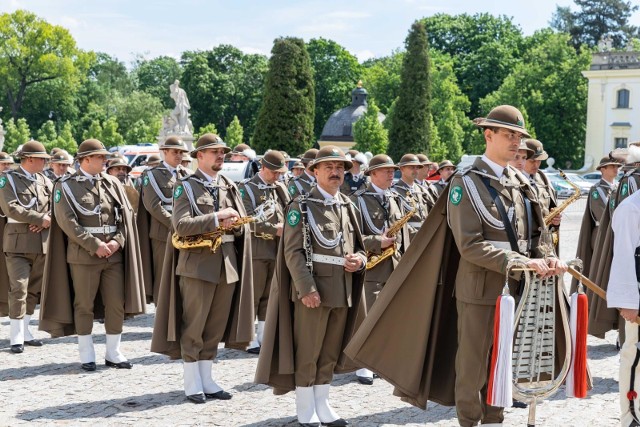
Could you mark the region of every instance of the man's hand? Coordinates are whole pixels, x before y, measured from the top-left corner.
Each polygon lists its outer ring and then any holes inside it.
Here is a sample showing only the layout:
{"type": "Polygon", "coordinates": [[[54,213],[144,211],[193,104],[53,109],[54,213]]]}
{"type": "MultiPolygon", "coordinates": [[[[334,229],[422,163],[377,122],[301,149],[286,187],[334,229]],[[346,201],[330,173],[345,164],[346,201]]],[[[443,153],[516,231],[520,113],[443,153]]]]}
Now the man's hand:
{"type": "Polygon", "coordinates": [[[43,228],[49,228],[51,224],[51,219],[49,215],[48,214],[44,216],[42,225],[40,226],[43,228]]]}
{"type": "Polygon", "coordinates": [[[120,248],[120,246],[118,242],[114,240],[112,240],[108,242],[107,245],[111,252],[111,254],[115,254],[120,248]]]}
{"type": "Polygon", "coordinates": [[[385,230],[383,234],[379,237],[381,237],[381,248],[384,249],[394,244],[396,240],[396,237],[389,237],[387,234],[387,230],[385,230]]]}
{"type": "Polygon", "coordinates": [[[112,255],[111,249],[109,248],[108,244],[104,242],[100,242],[99,245],[98,249],[96,251],[96,255],[100,258],[106,258],[112,255]]]}
{"type": "Polygon", "coordinates": [[[316,291],[317,292],[312,292],[304,296],[301,300],[304,305],[309,308],[315,308],[320,307],[321,303],[320,294],[316,291]]]}
{"type": "Polygon", "coordinates": [[[635,322],[637,317],[638,317],[639,310],[637,309],[627,309],[623,308],[621,309],[620,310],[620,315],[627,321],[631,322],[635,322]]]}
{"type": "Polygon", "coordinates": [[[557,258],[552,257],[546,259],[547,263],[547,264],[552,271],[552,275],[556,275],[563,274],[568,270],[568,265],[563,261],[557,258]]]}
{"type": "Polygon", "coordinates": [[[535,258],[537,259],[530,259],[526,264],[527,267],[533,269],[536,273],[542,277],[548,277],[550,270],[545,259],[535,258]]]}
{"type": "Polygon", "coordinates": [[[40,226],[32,224],[31,223],[28,227],[31,232],[37,233],[41,232],[44,228],[40,226]]]}
{"type": "Polygon", "coordinates": [[[280,237],[282,236],[283,228],[283,223],[279,223],[275,225],[276,231],[276,236],[280,237]]]}
{"type": "Polygon", "coordinates": [[[227,228],[231,228],[235,222],[239,219],[240,215],[235,209],[228,207],[221,210],[216,213],[217,218],[221,223],[222,227],[227,228]]]}
{"type": "Polygon", "coordinates": [[[552,219],[551,225],[558,226],[560,226],[562,217],[562,214],[560,214],[556,216],[552,219]]]}
{"type": "Polygon", "coordinates": [[[353,273],[354,272],[359,271],[362,267],[363,263],[363,259],[359,256],[355,254],[347,254],[345,257],[345,263],[344,267],[345,271],[353,273]]]}

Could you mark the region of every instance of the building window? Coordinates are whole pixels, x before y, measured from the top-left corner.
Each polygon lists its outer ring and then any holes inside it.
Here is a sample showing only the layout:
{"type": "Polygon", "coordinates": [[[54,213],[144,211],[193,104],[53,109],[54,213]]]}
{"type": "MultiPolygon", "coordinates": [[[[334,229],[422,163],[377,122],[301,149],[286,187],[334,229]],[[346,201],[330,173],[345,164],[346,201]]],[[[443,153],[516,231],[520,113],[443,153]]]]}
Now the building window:
{"type": "Polygon", "coordinates": [[[615,108],[629,108],[629,90],[625,89],[622,89],[617,91],[617,107],[615,108]]]}
{"type": "Polygon", "coordinates": [[[627,146],[627,138],[614,138],[614,148],[626,148],[627,146]]]}

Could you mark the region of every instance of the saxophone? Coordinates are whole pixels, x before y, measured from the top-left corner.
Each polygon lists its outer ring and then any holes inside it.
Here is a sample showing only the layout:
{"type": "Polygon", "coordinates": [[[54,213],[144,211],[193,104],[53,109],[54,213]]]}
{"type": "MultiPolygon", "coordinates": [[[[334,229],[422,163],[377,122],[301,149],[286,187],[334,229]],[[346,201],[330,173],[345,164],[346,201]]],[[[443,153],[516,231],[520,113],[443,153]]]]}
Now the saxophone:
{"type": "MultiPolygon", "coordinates": [[[[394,254],[397,249],[397,242],[394,242],[393,244],[383,250],[381,254],[377,255],[370,252],[367,253],[367,257],[366,270],[372,269],[380,263],[394,254]]],[[[392,225],[391,225],[387,231],[387,237],[394,237],[402,228],[415,214],[417,210],[415,199],[410,199],[412,207],[406,214],[392,225]]]]}
{"type": "Polygon", "coordinates": [[[563,171],[558,169],[560,175],[574,190],[574,194],[568,198],[561,204],[555,208],[548,214],[544,217],[544,223],[545,227],[549,227],[553,219],[561,213],[571,204],[576,201],[581,197],[581,192],[579,187],[568,179],[566,175],[563,171]]]}
{"type": "Polygon", "coordinates": [[[222,243],[222,236],[227,233],[246,224],[254,222],[262,222],[267,220],[274,214],[276,209],[275,203],[271,198],[257,208],[254,216],[239,217],[230,227],[225,227],[221,225],[212,231],[201,234],[186,236],[181,236],[174,232],[172,235],[172,243],[175,249],[189,249],[205,247],[209,247],[211,252],[215,253],[222,243]]]}

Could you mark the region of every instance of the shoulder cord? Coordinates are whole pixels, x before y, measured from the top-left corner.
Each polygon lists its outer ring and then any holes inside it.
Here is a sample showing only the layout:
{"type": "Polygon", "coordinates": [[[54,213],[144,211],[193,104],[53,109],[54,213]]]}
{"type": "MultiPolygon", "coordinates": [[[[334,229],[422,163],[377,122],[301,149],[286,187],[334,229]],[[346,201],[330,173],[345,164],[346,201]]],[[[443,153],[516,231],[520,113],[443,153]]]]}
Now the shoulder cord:
{"type": "MultiPolygon", "coordinates": [[[[6,175],[9,183],[12,188],[14,195],[16,200],[19,205],[26,209],[31,209],[37,202],[37,197],[33,197],[28,204],[24,204],[20,199],[17,194],[15,183],[13,179],[12,173],[8,173],[4,175],[6,175]]],[[[31,178],[25,176],[27,179],[38,184],[37,181],[31,178]]]]}
{"type": "Polygon", "coordinates": [[[165,197],[161,190],[160,189],[155,179],[153,172],[153,170],[149,170],[146,175],[149,179],[150,184],[154,191],[161,201],[165,204],[170,204],[173,202],[172,201],[171,197],[165,197]]]}
{"type": "Polygon", "coordinates": [[[324,237],[319,229],[311,210],[308,210],[307,213],[310,227],[314,236],[315,236],[316,240],[321,247],[325,249],[333,249],[338,246],[342,239],[342,230],[338,233],[335,239],[329,239],[324,237]]]}
{"type": "Polygon", "coordinates": [[[99,203],[95,206],[93,210],[89,210],[78,204],[66,180],[60,183],[68,200],[70,200],[77,211],[86,216],[92,216],[100,214],[101,207],[99,203]]]}
{"type": "MultiPolygon", "coordinates": [[[[481,199],[476,186],[472,179],[465,174],[462,178],[463,183],[469,194],[471,199],[471,204],[478,215],[482,219],[491,227],[498,230],[504,230],[505,228],[504,223],[500,220],[494,217],[487,209],[481,199]]],[[[508,216],[510,222],[513,217],[514,211],[513,206],[508,209],[508,216]]]]}
{"type": "Polygon", "coordinates": [[[383,234],[384,230],[384,225],[382,229],[378,228],[374,225],[366,204],[362,196],[358,196],[358,200],[361,212],[364,219],[368,227],[373,234],[383,234]]]}

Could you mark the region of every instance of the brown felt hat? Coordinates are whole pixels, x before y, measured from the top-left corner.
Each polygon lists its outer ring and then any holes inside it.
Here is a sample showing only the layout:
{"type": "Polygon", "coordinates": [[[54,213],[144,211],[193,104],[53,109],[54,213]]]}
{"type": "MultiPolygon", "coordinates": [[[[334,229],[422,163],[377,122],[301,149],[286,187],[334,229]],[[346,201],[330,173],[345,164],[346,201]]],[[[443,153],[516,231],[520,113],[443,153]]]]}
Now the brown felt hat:
{"type": "Polygon", "coordinates": [[[65,164],[70,165],[74,162],[73,161],[71,157],[66,151],[62,150],[58,150],[55,154],[52,155],[50,159],[50,163],[65,164]]]}
{"type": "Polygon", "coordinates": [[[111,154],[104,146],[102,142],[96,139],[89,139],[84,141],[79,145],[78,150],[75,157],[79,159],[91,155],[104,155],[108,156],[111,154]]]}
{"type": "Polygon", "coordinates": [[[249,145],[242,143],[234,147],[231,153],[236,154],[243,154],[244,151],[250,149],[251,149],[249,145]]]}
{"type": "Polygon", "coordinates": [[[49,159],[50,155],[47,153],[45,148],[43,144],[35,140],[30,140],[23,145],[20,151],[19,156],[21,158],[31,157],[49,159]]]}
{"type": "Polygon", "coordinates": [[[15,163],[14,160],[12,156],[5,152],[0,152],[0,163],[7,163],[11,164],[15,163]]]}
{"type": "Polygon", "coordinates": [[[291,167],[291,169],[305,169],[305,165],[301,162],[300,161],[296,161],[291,167]]]}
{"type": "Polygon", "coordinates": [[[181,151],[188,152],[189,150],[183,140],[179,138],[176,136],[169,136],[164,142],[162,146],[161,145],[160,150],[169,149],[176,149],[181,151]]]}
{"type": "Polygon", "coordinates": [[[616,161],[607,156],[608,157],[603,157],[596,168],[596,170],[599,170],[604,167],[611,165],[622,166],[622,163],[616,161]]]}
{"type": "Polygon", "coordinates": [[[456,168],[456,166],[449,160],[444,160],[438,164],[438,168],[437,171],[439,171],[444,168],[447,167],[451,167],[456,168]]]}
{"type": "Polygon", "coordinates": [[[314,170],[317,165],[323,162],[332,161],[342,161],[346,170],[353,168],[353,163],[347,158],[342,150],[338,147],[329,145],[324,147],[318,151],[316,156],[310,166],[309,165],[310,170],[314,170]]]}
{"type": "Polygon", "coordinates": [[[418,155],[412,154],[404,154],[400,160],[397,165],[400,167],[407,166],[417,166],[420,168],[424,167],[423,165],[417,156],[418,155]]]}
{"type": "Polygon", "coordinates": [[[549,157],[548,153],[544,150],[543,145],[541,142],[535,139],[526,139],[526,143],[529,148],[532,152],[527,157],[527,159],[540,160],[540,161],[548,159],[549,157]]]}
{"type": "Polygon", "coordinates": [[[505,128],[522,133],[525,137],[530,138],[529,134],[525,127],[525,123],[522,113],[515,107],[508,105],[501,105],[491,110],[486,118],[478,118],[474,119],[474,124],[479,127],[484,128],[505,128]]]}
{"type": "Polygon", "coordinates": [[[107,171],[112,168],[115,167],[123,167],[127,168],[127,173],[131,172],[132,168],[131,166],[127,164],[123,159],[117,158],[118,159],[111,160],[108,164],[106,169],[107,171]]]}
{"type": "Polygon", "coordinates": [[[312,148],[311,148],[304,153],[298,156],[299,157],[301,158],[301,162],[306,166],[307,165],[315,159],[319,151],[318,149],[312,148]]]}
{"type": "Polygon", "coordinates": [[[262,166],[273,171],[283,173],[288,171],[284,156],[280,152],[275,150],[272,150],[263,155],[261,162],[262,166]]]}
{"type": "MultiPolygon", "coordinates": [[[[149,155],[144,163],[145,166],[152,167],[158,165],[162,160],[160,156],[156,154],[152,154],[150,155],[149,155]]],[[[183,158],[185,154],[188,155],[188,152],[184,152],[186,153],[183,153],[183,158]]]]}
{"type": "Polygon", "coordinates": [[[367,169],[364,171],[364,175],[369,175],[371,171],[377,169],[388,168],[399,169],[399,168],[388,155],[384,154],[378,154],[372,158],[369,162],[367,169]]]}
{"type": "Polygon", "coordinates": [[[197,158],[197,152],[205,149],[216,148],[224,148],[224,154],[231,152],[231,148],[227,146],[225,142],[217,135],[213,133],[205,133],[200,137],[196,143],[194,150],[191,151],[190,154],[192,158],[197,158]]]}

